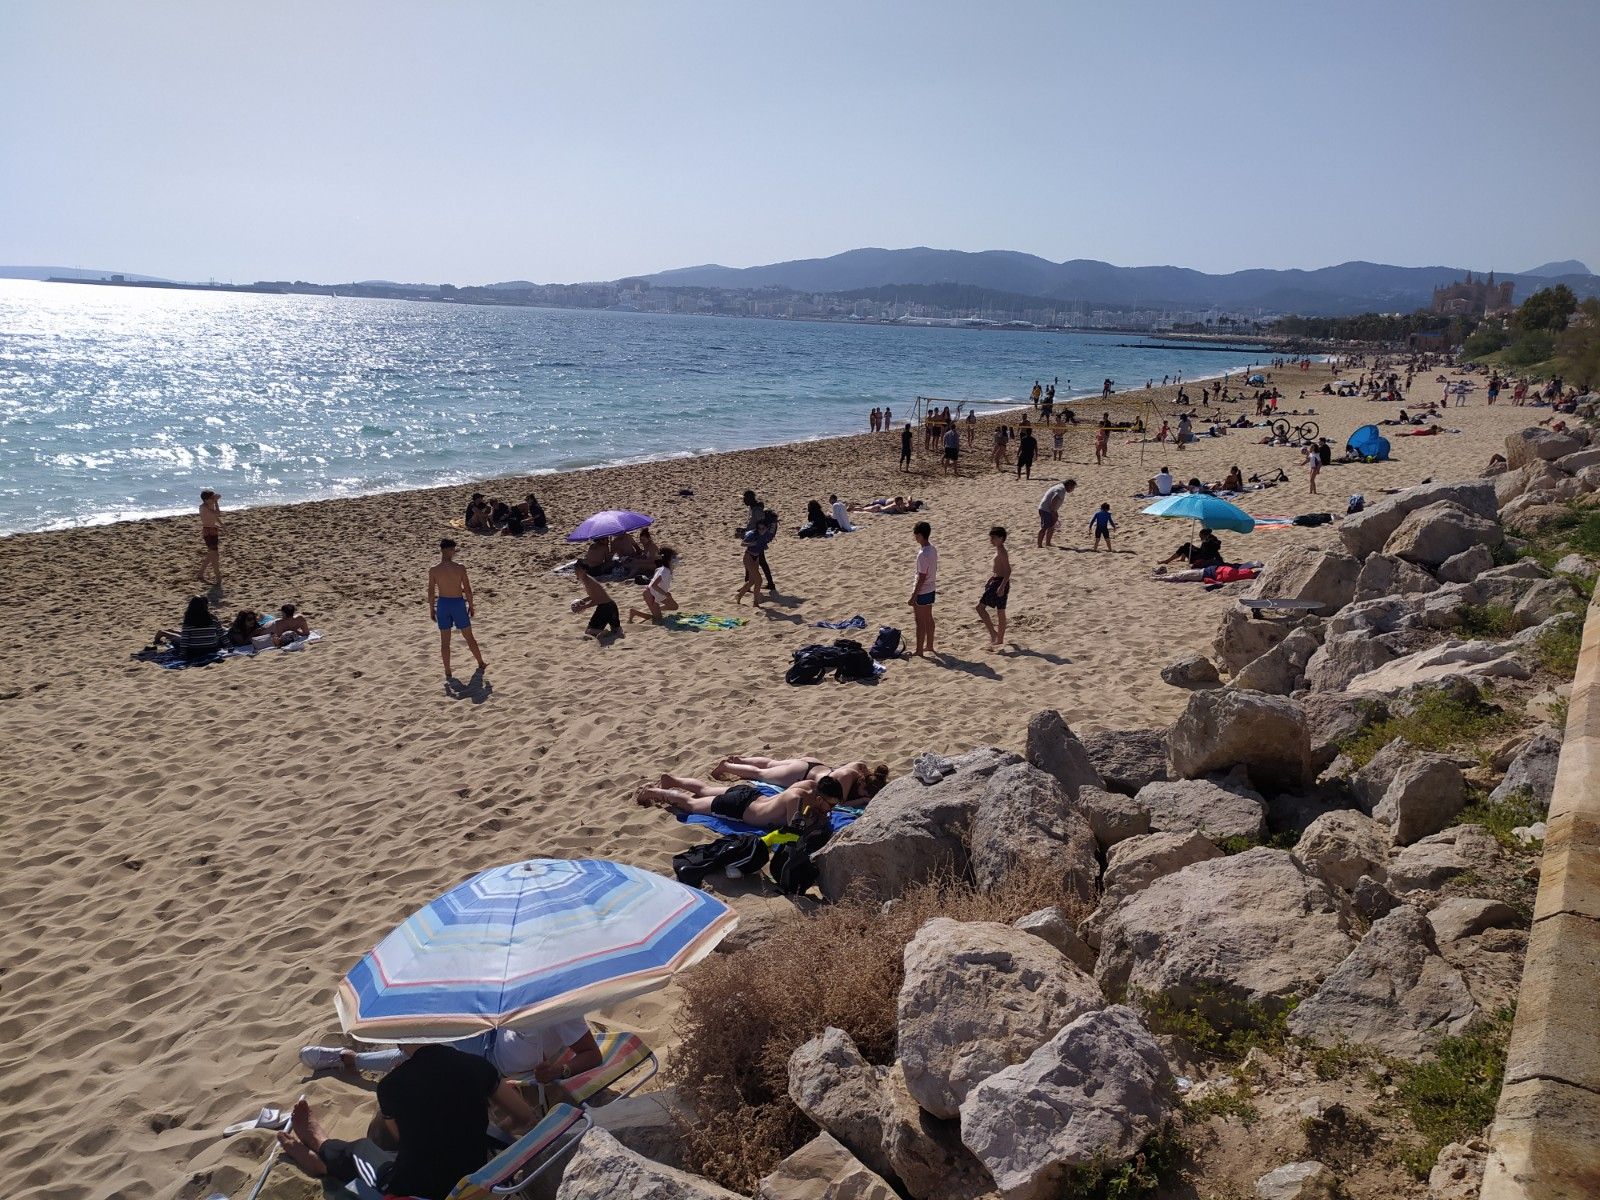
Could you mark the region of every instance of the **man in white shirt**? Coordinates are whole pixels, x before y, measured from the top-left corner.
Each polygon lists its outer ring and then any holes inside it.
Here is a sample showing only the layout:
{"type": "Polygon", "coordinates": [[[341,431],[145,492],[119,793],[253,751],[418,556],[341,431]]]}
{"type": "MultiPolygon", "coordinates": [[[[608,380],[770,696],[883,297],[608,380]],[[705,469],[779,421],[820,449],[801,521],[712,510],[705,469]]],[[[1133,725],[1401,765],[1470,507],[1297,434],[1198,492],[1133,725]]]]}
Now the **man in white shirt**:
{"type": "Polygon", "coordinates": [[[1171,495],[1173,490],[1173,477],[1168,466],[1163,465],[1160,471],[1149,482],[1149,493],[1154,495],[1165,496],[1171,495]]]}
{"type": "Polygon", "coordinates": [[[1066,479],[1050,487],[1042,497],[1039,506],[1040,527],[1036,541],[1038,548],[1044,548],[1053,545],[1054,532],[1059,525],[1059,511],[1067,495],[1075,489],[1075,480],[1066,479]]]}
{"type": "Polygon", "coordinates": [[[831,494],[830,499],[831,513],[841,532],[853,532],[856,528],[850,520],[846,505],[836,494],[831,494]]]}
{"type": "Polygon", "coordinates": [[[916,635],[916,648],[914,652],[917,656],[931,655],[934,651],[934,604],[936,597],[938,562],[938,553],[931,543],[931,525],[925,521],[918,521],[912,529],[918,548],[915,565],[916,575],[909,605],[913,610],[916,635]]]}

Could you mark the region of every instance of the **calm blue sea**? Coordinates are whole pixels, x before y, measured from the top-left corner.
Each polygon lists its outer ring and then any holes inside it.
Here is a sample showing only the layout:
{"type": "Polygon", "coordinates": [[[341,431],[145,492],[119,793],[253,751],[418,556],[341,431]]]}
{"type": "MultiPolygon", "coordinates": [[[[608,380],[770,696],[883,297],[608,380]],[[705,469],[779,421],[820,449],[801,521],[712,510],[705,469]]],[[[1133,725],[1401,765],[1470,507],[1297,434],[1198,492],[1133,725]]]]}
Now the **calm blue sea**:
{"type": "Polygon", "coordinates": [[[1188,379],[1237,369],[1258,354],[1119,348],[1138,337],[831,324],[171,291],[0,281],[0,533],[46,529],[192,511],[200,488],[217,488],[229,508],[351,495],[760,445],[865,430],[868,409],[885,404],[908,418],[917,395],[996,404],[1018,403],[1035,381],[1059,378],[1060,394],[1097,393],[1105,376],[1125,388],[1180,372],[1188,379]]]}

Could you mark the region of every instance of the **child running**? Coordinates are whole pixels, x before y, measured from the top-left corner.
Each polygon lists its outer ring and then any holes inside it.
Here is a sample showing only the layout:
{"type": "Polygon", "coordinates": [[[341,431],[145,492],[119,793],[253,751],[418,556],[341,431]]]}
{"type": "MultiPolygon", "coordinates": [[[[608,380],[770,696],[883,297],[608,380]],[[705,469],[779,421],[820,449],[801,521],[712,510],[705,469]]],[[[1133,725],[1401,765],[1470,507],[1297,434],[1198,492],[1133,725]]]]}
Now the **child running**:
{"type": "Polygon", "coordinates": [[[1102,503],[1098,511],[1092,514],[1089,523],[1093,533],[1093,550],[1097,552],[1103,539],[1107,551],[1112,551],[1111,530],[1116,528],[1109,503],[1102,503]]]}
{"type": "Polygon", "coordinates": [[[1011,577],[1011,568],[1005,542],[1008,533],[1004,527],[996,526],[989,531],[989,541],[995,552],[991,573],[976,608],[977,613],[987,629],[990,637],[989,649],[998,649],[1005,643],[1006,613],[1011,577]],[[995,612],[995,618],[991,620],[988,611],[991,607],[995,612]]]}

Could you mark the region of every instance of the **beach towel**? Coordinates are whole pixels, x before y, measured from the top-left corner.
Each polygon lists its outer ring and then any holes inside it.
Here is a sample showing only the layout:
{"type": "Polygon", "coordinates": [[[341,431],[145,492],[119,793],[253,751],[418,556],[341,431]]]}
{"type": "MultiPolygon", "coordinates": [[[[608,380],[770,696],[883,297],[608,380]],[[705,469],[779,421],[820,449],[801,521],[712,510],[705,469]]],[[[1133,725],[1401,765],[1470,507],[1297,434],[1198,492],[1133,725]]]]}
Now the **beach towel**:
{"type": "MultiPolygon", "coordinates": [[[[770,828],[751,825],[744,822],[712,814],[695,814],[677,813],[677,819],[681,822],[702,826],[724,836],[751,834],[761,835],[771,832],[770,828]]],[[[845,806],[838,806],[829,811],[830,829],[836,833],[855,821],[864,810],[845,806]]]]}
{"type": "Polygon", "coordinates": [[[843,631],[865,629],[867,625],[865,618],[858,614],[846,620],[832,621],[819,621],[814,623],[814,627],[843,631]]]}
{"type": "Polygon", "coordinates": [[[665,617],[663,623],[670,628],[688,631],[719,631],[735,629],[748,624],[747,618],[718,616],[703,612],[691,614],[674,613],[665,617]]]}
{"type": "Polygon", "coordinates": [[[228,647],[223,650],[222,657],[226,658],[237,657],[252,657],[260,653],[283,652],[290,652],[302,650],[312,644],[323,640],[320,631],[312,630],[305,638],[294,641],[290,645],[281,647],[269,645],[262,647],[228,647]]]}

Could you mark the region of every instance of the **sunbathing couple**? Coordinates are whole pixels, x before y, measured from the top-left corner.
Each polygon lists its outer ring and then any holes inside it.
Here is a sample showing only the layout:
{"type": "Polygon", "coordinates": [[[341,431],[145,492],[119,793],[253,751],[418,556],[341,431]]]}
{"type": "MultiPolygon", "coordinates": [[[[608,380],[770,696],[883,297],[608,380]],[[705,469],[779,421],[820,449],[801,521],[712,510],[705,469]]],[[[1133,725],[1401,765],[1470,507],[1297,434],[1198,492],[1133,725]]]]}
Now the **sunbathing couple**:
{"type": "Polygon", "coordinates": [[[711,773],[712,780],[730,780],[725,784],[664,773],[657,786],[641,788],[635,801],[642,806],[658,806],[678,813],[714,815],[758,826],[778,828],[789,824],[803,811],[823,814],[840,805],[864,806],[888,781],[888,768],[882,764],[872,767],[860,760],[830,769],[824,761],[814,758],[775,759],[761,756],[732,756],[719,762],[711,773]]]}
{"type": "Polygon", "coordinates": [[[920,511],[924,506],[924,502],[916,499],[898,495],[892,498],[877,498],[869,502],[847,505],[847,511],[855,511],[896,515],[920,511]]]}

